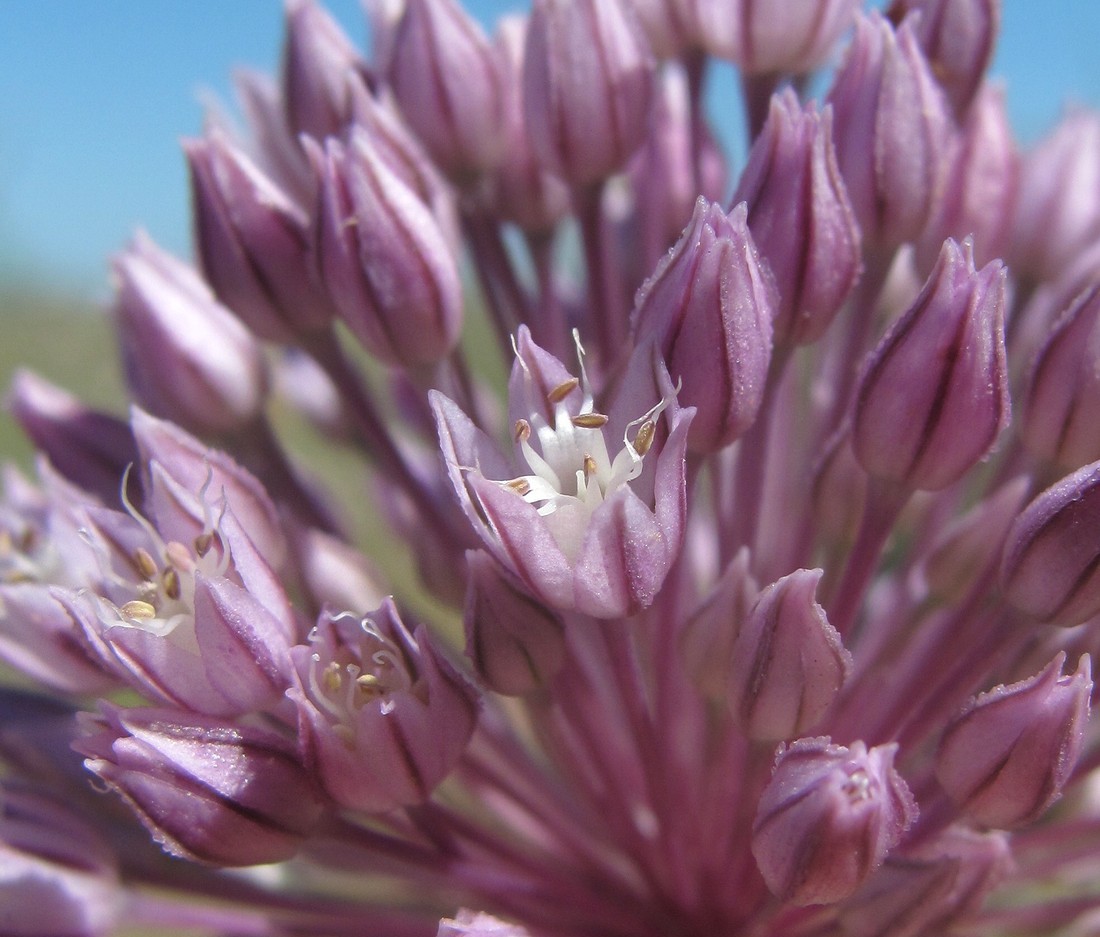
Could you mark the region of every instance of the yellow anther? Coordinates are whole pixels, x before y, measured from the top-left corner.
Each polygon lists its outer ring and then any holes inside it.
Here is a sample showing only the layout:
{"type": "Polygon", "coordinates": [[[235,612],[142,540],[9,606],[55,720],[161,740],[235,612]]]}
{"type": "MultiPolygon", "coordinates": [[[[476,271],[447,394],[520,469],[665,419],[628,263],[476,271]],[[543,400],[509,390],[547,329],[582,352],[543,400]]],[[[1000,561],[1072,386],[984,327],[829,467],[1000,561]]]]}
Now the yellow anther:
{"type": "Polygon", "coordinates": [[[524,419],[518,419],[515,424],[514,429],[514,438],[516,442],[529,439],[531,435],[531,428],[529,422],[524,419]]]}
{"type": "Polygon", "coordinates": [[[529,482],[522,478],[518,478],[504,483],[506,488],[514,492],[522,497],[529,493],[531,489],[529,482]]]}
{"type": "Polygon", "coordinates": [[[196,556],[202,558],[210,549],[213,542],[213,532],[205,531],[196,537],[193,543],[196,556]]]}
{"type": "Polygon", "coordinates": [[[584,456],[582,465],[585,481],[597,472],[597,464],[595,460],[591,455],[586,453],[584,456]]]}
{"type": "Polygon", "coordinates": [[[134,552],[132,558],[134,564],[140,575],[147,580],[151,580],[156,576],[158,567],[154,559],[150,553],[142,547],[138,547],[134,552]]]}
{"type": "Polygon", "coordinates": [[[578,378],[570,378],[552,389],[547,395],[547,399],[550,403],[555,404],[563,400],[574,390],[579,386],[580,382],[578,378]]]}
{"type": "Polygon", "coordinates": [[[652,420],[646,420],[639,428],[633,443],[633,447],[639,456],[643,456],[648,452],[652,445],[654,439],[655,425],[652,420]]]}
{"type": "Polygon", "coordinates": [[[10,532],[6,530],[0,530],[0,556],[10,555],[13,551],[13,541],[10,532]]]}
{"type": "Polygon", "coordinates": [[[343,683],[342,669],[335,661],[327,663],[321,675],[321,682],[324,688],[328,692],[333,693],[339,690],[343,683]]]}
{"type": "Polygon", "coordinates": [[[583,413],[573,417],[571,421],[574,426],[581,428],[600,428],[607,424],[609,417],[600,413],[592,412],[590,413],[583,413]]]}
{"type": "Polygon", "coordinates": [[[356,679],[357,687],[362,691],[374,695],[382,693],[382,683],[378,676],[368,673],[360,674],[356,679]]]}
{"type": "Polygon", "coordinates": [[[132,600],[125,603],[119,610],[122,616],[125,618],[137,620],[148,620],[156,618],[157,614],[155,607],[151,604],[147,602],[139,600],[132,600]]]}
{"type": "Polygon", "coordinates": [[[181,592],[181,584],[179,575],[174,567],[168,567],[164,572],[162,579],[163,587],[166,595],[171,599],[175,600],[180,598],[181,592]]]}

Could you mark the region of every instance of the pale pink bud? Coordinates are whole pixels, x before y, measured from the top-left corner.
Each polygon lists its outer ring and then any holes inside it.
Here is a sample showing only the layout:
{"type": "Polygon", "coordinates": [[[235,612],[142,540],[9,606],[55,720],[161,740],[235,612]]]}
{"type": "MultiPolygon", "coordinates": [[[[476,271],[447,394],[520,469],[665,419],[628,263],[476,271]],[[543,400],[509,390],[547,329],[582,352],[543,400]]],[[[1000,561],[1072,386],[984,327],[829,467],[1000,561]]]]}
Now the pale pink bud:
{"type": "Polygon", "coordinates": [[[777,305],[774,324],[777,344],[806,344],[816,341],[829,325],[860,276],[860,236],[851,205],[837,166],[833,141],[831,109],[819,114],[812,106],[804,110],[792,90],[773,96],[767,121],[753,148],[732,201],[748,203],[748,222],[755,244],[770,266],[777,286],[777,305]]]}
{"type": "Polygon", "coordinates": [[[413,367],[438,361],[453,349],[461,327],[462,291],[454,255],[434,216],[416,194],[384,163],[366,132],[356,129],[346,148],[335,140],[328,141],[321,168],[321,187],[316,244],[319,269],[342,319],[368,351],[387,362],[413,367]]]}
{"type": "Polygon", "coordinates": [[[672,379],[680,382],[679,403],[697,408],[688,443],[697,452],[712,452],[732,442],[752,425],[762,400],[771,356],[774,283],[759,259],[746,223],[746,207],[740,204],[728,217],[718,205],[699,199],[690,223],[675,246],[639,291],[636,300],[636,334],[639,345],[654,341],[662,353],[672,379]]]}
{"type": "Polygon", "coordinates": [[[526,928],[502,920],[483,912],[475,912],[468,909],[461,909],[454,919],[444,919],[440,921],[436,937],[530,937],[526,928]]]}
{"type": "Polygon", "coordinates": [[[458,181],[491,168],[497,163],[505,141],[502,78],[498,61],[480,26],[453,0],[407,0],[404,15],[396,28],[390,49],[389,77],[402,113],[435,161],[447,175],[458,181]]]}
{"type": "Polygon", "coordinates": [[[914,20],[914,31],[939,83],[944,89],[956,115],[963,116],[972,102],[992,58],[1000,25],[1000,0],[894,0],[886,13],[895,23],[900,24],[912,11],[919,14],[914,20]]]}
{"type": "Polygon", "coordinates": [[[624,0],[536,0],[528,29],[523,78],[526,122],[534,149],[545,165],[574,186],[584,186],[621,170],[645,137],[653,93],[653,65],[646,40],[624,0]]]}
{"type": "Polygon", "coordinates": [[[1052,329],[1034,364],[1023,410],[1022,438],[1029,450],[1041,458],[1068,469],[1075,469],[1100,458],[1100,314],[1100,282],[1091,286],[1072,303],[1052,329]]]}
{"type": "Polygon", "coordinates": [[[948,726],[938,748],[936,775],[947,792],[965,813],[987,826],[1008,829],[1024,825],[1038,818],[1062,793],[1080,754],[1088,713],[1092,682],[1089,656],[1083,655],[1074,674],[1062,675],[1065,653],[1060,653],[1040,674],[1014,684],[999,686],[975,698],[948,726]]]}
{"type": "Polygon", "coordinates": [[[241,866],[279,861],[291,857],[322,814],[322,805],[312,781],[297,760],[292,743],[266,730],[168,709],[120,709],[103,703],[101,716],[88,717],[75,747],[86,756],[86,767],[126,800],[162,848],[175,855],[222,866],[241,866]]]}
{"type": "Polygon", "coordinates": [[[1039,280],[1052,279],[1076,259],[1081,251],[1100,238],[1100,115],[1090,111],[1073,110],[1024,158],[1013,230],[1016,237],[1009,256],[1014,270],[1039,280]]]}
{"type": "Polygon", "coordinates": [[[799,75],[809,72],[827,61],[841,36],[848,30],[860,5],[858,0],[722,0],[715,2],[699,4],[700,33],[707,48],[715,55],[731,60],[746,74],[785,73],[799,75]]]}
{"type": "Polygon", "coordinates": [[[1012,860],[1008,835],[998,832],[980,832],[961,826],[953,826],[901,855],[890,855],[879,870],[844,906],[840,913],[841,931],[846,937],[921,937],[932,934],[954,933],[951,925],[980,908],[986,895],[1012,871],[1012,860]]]}
{"type": "Polygon", "coordinates": [[[851,671],[852,658],[814,596],[823,570],[799,570],[784,577],[763,590],[741,628],[733,652],[733,667],[729,698],[732,711],[746,734],[755,740],[781,740],[796,737],[811,729],[824,716],[851,671]]]}
{"type": "Polygon", "coordinates": [[[1100,462],[1094,462],[1067,476],[1037,496],[1016,519],[1007,537],[1001,572],[1001,583],[1006,599],[1015,607],[1042,620],[1068,626],[1082,623],[1100,611],[1100,462]]]}
{"type": "Polygon", "coordinates": [[[916,819],[917,808],[908,787],[892,766],[898,745],[892,744],[869,749],[859,740],[847,747],[831,744],[828,738],[801,739],[778,749],[773,774],[762,795],[753,826],[752,851],[760,871],[773,895],[798,905],[831,904],[848,897],[869,877],[916,819]]]}
{"type": "Polygon", "coordinates": [[[291,342],[296,334],[324,328],[335,316],[330,300],[312,278],[309,261],[309,221],[305,212],[222,133],[215,130],[202,139],[183,142],[190,172],[196,250],[205,278],[223,303],[257,335],[270,341],[291,342]]]}
{"type": "Polygon", "coordinates": [[[147,236],[139,232],[131,246],[114,260],[115,301],[114,310],[127,382],[136,400],[149,410],[201,434],[228,434],[256,418],[265,400],[267,387],[266,370],[258,342],[216,298],[191,267],[157,247],[147,236]]]}
{"type": "Polygon", "coordinates": [[[940,490],[958,479],[989,452],[1009,417],[1006,356],[1004,338],[1005,272],[998,260],[975,272],[971,246],[946,240],[936,266],[914,304],[892,327],[870,357],[859,388],[854,413],[854,445],[857,458],[868,473],[916,490],[940,490]]]}
{"type": "Polygon", "coordinates": [[[549,610],[520,588],[485,551],[468,551],[467,555],[468,581],[464,618],[467,654],[477,675],[493,690],[504,695],[520,696],[546,686],[562,665],[566,653],[562,622],[549,610]]]}
{"type": "Polygon", "coordinates": [[[949,137],[946,102],[917,43],[909,20],[896,31],[875,11],[868,17],[859,17],[854,40],[827,100],[835,107],[835,141],[839,165],[865,241],[872,246],[889,250],[918,236],[926,224],[940,190],[942,165],[949,137]]]}
{"type": "Polygon", "coordinates": [[[977,264],[984,264],[995,258],[1003,256],[1013,233],[1013,217],[1019,181],[1020,158],[1006,112],[1003,91],[998,87],[986,85],[979,93],[959,134],[955,136],[946,161],[943,191],[932,219],[917,245],[919,264],[922,270],[931,267],[944,239],[972,237],[977,264]]]}
{"type": "Polygon", "coordinates": [[[287,4],[287,27],[282,66],[282,85],[287,122],[295,134],[307,134],[320,141],[329,136],[339,135],[351,118],[350,89],[353,83],[364,81],[366,66],[350,41],[333,18],[313,0],[290,0],[287,4]]]}

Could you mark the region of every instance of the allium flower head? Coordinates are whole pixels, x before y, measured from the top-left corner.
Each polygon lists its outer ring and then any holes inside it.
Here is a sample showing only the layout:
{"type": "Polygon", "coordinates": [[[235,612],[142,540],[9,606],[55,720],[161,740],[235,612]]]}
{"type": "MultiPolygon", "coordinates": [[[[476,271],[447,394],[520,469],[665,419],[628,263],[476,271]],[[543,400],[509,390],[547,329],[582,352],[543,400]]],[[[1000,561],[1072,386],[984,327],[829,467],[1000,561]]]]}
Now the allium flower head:
{"type": "Polygon", "coordinates": [[[115,311],[132,409],[105,413],[25,370],[14,379],[9,406],[38,451],[33,471],[4,467],[0,511],[0,660],[21,682],[0,688],[0,934],[90,937],[169,932],[294,937],[1045,937],[1096,932],[1100,749],[1090,662],[1100,651],[1100,489],[1098,116],[1078,110],[1028,153],[1014,142],[1004,95],[985,78],[1001,13],[997,0],[901,0],[863,16],[856,0],[539,0],[488,35],[458,0],[366,0],[375,52],[364,57],[317,0],[290,0],[280,76],[241,75],[242,130],[217,115],[187,149],[194,205],[197,269],[139,238],[115,262],[115,311]],[[738,68],[748,137],[725,155],[707,115],[715,54],[738,68]]]}

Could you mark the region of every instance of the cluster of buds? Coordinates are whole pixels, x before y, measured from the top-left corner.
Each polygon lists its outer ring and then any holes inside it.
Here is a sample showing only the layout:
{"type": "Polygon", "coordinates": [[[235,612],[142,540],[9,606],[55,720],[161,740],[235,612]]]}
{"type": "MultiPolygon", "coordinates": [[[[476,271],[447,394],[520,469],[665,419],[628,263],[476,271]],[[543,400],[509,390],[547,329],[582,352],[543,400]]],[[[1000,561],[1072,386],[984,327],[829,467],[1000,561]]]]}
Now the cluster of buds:
{"type": "Polygon", "coordinates": [[[898,0],[865,15],[855,0],[537,0],[490,35],[454,0],[366,0],[375,51],[365,58],[315,0],[288,0],[285,54],[279,78],[240,77],[243,131],[217,118],[186,149],[194,207],[194,266],[139,235],[113,262],[114,316],[132,407],[126,417],[98,411],[28,371],[16,376],[9,407],[39,451],[34,477],[8,466],[0,499],[0,660],[23,678],[0,695],[0,933],[101,937],[138,929],[308,937],[368,933],[432,937],[661,937],[697,934],[818,937],[1084,933],[1097,917],[1099,736],[1089,721],[1092,658],[1100,642],[1100,116],[1076,111],[1029,153],[1016,147],[1000,91],[986,80],[1000,16],[998,0],[898,0]],[[747,119],[744,167],[724,157],[704,106],[715,59],[738,69],[747,119]],[[272,414],[294,408],[313,428],[307,445],[272,414]],[[375,535],[354,523],[366,491],[375,535]],[[337,447],[353,474],[328,471],[337,447]]]}

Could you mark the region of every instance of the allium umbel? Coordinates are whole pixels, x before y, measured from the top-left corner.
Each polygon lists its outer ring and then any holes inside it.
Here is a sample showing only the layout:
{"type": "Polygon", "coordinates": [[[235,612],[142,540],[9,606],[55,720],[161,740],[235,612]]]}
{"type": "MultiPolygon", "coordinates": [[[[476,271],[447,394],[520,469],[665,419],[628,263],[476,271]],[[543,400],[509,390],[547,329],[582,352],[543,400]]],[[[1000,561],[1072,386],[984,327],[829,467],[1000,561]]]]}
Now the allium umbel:
{"type": "Polygon", "coordinates": [[[0,504],[0,661],[20,678],[0,696],[0,933],[94,937],[126,933],[487,937],[1038,937],[1096,929],[1100,738],[1089,722],[1092,658],[1100,647],[1100,447],[1096,322],[1100,291],[1097,115],[1076,111],[1030,153],[1013,141],[1001,93],[985,79],[1001,12],[996,0],[900,0],[865,16],[853,0],[539,0],[488,36],[456,0],[367,0],[375,58],[362,55],[315,0],[290,0],[280,75],[239,77],[243,130],[213,115],[202,138],[185,143],[194,201],[194,266],[139,236],[114,262],[115,313],[130,412],[103,413],[26,370],[15,377],[8,403],[39,452],[32,471],[6,467],[0,504]],[[739,68],[749,133],[742,167],[720,152],[703,106],[713,55],[739,68]],[[312,427],[306,442],[284,418],[289,408],[312,427]],[[367,538],[357,516],[389,527],[367,538]]]}

